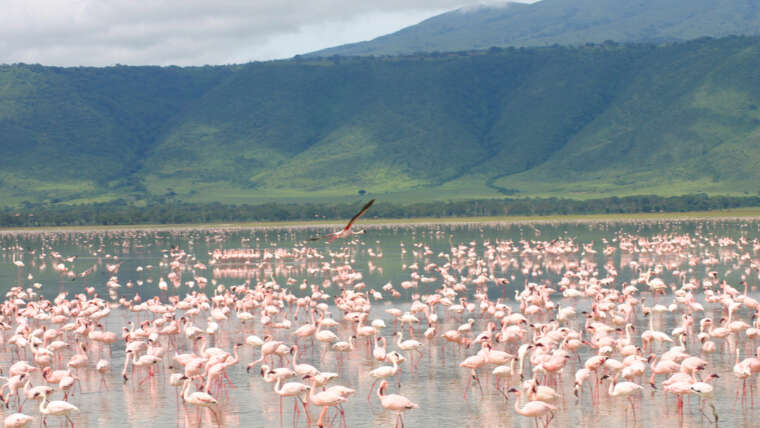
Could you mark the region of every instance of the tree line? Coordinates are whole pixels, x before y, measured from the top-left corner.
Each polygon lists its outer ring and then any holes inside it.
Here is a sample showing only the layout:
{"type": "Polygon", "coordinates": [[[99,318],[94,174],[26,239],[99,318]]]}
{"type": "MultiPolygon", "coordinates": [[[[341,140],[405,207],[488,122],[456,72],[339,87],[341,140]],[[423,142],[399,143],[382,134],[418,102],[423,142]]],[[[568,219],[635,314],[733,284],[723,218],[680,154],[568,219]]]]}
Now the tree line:
{"type": "MultiPolygon", "coordinates": [[[[214,203],[163,202],[140,206],[117,200],[112,202],[74,205],[36,205],[28,204],[21,208],[0,208],[0,227],[171,224],[272,221],[344,219],[351,217],[364,202],[335,204],[321,203],[272,203],[253,205],[247,204],[237,205],[214,203]]],[[[368,218],[463,217],[488,216],[534,216],[584,214],[672,212],[686,212],[760,206],[760,196],[733,197],[729,196],[710,196],[702,194],[668,197],[648,195],[580,200],[556,198],[516,198],[414,203],[387,202],[380,200],[372,208],[368,218]]]]}

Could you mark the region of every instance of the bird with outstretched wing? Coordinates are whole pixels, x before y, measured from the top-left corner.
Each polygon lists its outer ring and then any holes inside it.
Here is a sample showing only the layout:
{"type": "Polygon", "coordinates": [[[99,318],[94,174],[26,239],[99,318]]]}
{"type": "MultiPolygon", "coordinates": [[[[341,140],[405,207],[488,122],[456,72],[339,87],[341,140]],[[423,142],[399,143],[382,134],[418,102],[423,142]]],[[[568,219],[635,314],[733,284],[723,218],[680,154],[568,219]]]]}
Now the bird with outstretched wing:
{"type": "Polygon", "coordinates": [[[339,238],[344,238],[349,236],[353,234],[351,230],[352,225],[364,214],[365,214],[375,201],[375,199],[372,199],[355,215],[351,218],[347,225],[341,230],[324,235],[320,236],[313,237],[308,240],[313,241],[321,240],[325,238],[329,238],[327,242],[331,242],[339,238]]]}

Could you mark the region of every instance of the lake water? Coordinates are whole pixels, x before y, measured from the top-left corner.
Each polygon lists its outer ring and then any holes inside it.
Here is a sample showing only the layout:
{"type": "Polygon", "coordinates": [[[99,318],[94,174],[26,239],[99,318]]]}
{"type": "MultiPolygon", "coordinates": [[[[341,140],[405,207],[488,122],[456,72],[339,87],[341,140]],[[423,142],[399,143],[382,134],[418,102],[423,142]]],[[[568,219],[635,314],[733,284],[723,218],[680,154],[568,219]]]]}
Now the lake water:
{"type": "MultiPolygon", "coordinates": [[[[388,339],[388,350],[396,349],[393,319],[384,309],[410,309],[410,294],[428,295],[442,286],[441,274],[423,269],[432,263],[440,266],[455,258],[453,248],[469,252],[493,277],[509,280],[507,285],[488,280],[488,297],[520,310],[514,296],[527,280],[557,289],[569,263],[582,265],[600,280],[616,270],[612,288],[635,279],[650,267],[668,285],[692,279],[702,285],[711,270],[743,293],[742,279],[748,280],[750,296],[759,299],[756,265],[760,265],[760,222],[741,220],[711,221],[484,224],[372,226],[349,242],[304,242],[325,228],[138,230],[82,232],[6,232],[0,234],[0,288],[4,293],[17,283],[51,300],[63,291],[70,298],[92,286],[97,294],[115,304],[110,314],[101,321],[106,329],[119,334],[128,321],[154,319],[152,314],[131,312],[115,303],[138,296],[144,301],[156,296],[165,303],[168,296],[199,292],[213,295],[216,287],[273,282],[301,298],[312,292],[301,285],[328,284],[324,291],[334,297],[341,293],[330,267],[349,265],[363,277],[356,281],[382,293],[383,299],[374,301],[368,320],[383,319],[387,326],[380,334],[388,339]],[[687,238],[690,244],[673,251],[621,251],[620,242],[638,242],[639,238],[655,241],[687,238]],[[556,240],[572,242],[572,249],[563,254],[522,251],[556,240]],[[407,292],[400,283],[409,281],[416,263],[420,275],[435,279],[407,292]],[[246,249],[251,258],[214,261],[214,254],[231,249],[246,249]],[[162,292],[158,285],[175,271],[177,279],[162,292]],[[498,244],[513,248],[495,255],[484,251],[498,244]],[[399,295],[396,299],[381,287],[390,282],[399,295]],[[173,267],[171,254],[186,253],[173,267]],[[606,248],[617,249],[607,256],[606,248]]],[[[424,321],[414,326],[416,338],[424,343],[424,356],[415,370],[403,362],[400,389],[393,383],[389,392],[403,394],[421,407],[405,413],[406,426],[475,427],[535,426],[533,421],[514,413],[514,395],[507,401],[495,388],[491,369],[480,370],[485,396],[474,386],[463,396],[470,371],[459,367],[459,362],[478,351],[479,345],[463,350],[445,344],[439,334],[474,318],[473,337],[493,319],[478,312],[459,315],[440,307],[437,338],[430,342],[421,335],[429,327],[424,321]]],[[[169,355],[155,377],[140,384],[143,375],[136,372],[126,384],[121,377],[125,345],[121,339],[112,346],[112,365],[105,390],[93,365],[98,357],[91,349],[89,369],[79,371],[81,386],[69,400],[83,411],[73,419],[77,426],[200,426],[197,411],[178,400],[176,389],[168,384],[169,355]]],[[[626,409],[626,400],[606,396],[606,382],[598,405],[592,407],[588,383],[579,402],[572,394],[573,374],[583,364],[571,357],[561,377],[559,410],[549,426],[691,426],[716,425],[701,414],[697,397],[687,397],[683,419],[678,415],[673,395],[664,397],[659,376],[657,392],[646,385],[637,403],[637,420],[626,409]]],[[[279,412],[279,398],[256,370],[246,373],[246,365],[258,357],[259,350],[245,345],[240,350],[240,363],[227,370],[234,387],[217,395],[223,426],[292,426],[292,398],[285,399],[282,419],[279,412]]],[[[354,351],[344,357],[336,383],[358,390],[343,406],[348,427],[393,426],[396,415],[382,408],[374,392],[367,402],[371,370],[378,366],[360,339],[354,351]]],[[[735,346],[739,346],[743,358],[759,344],[741,341],[738,345],[717,340],[718,352],[703,357],[710,363],[705,373],[715,373],[715,404],[721,426],[756,426],[760,411],[760,398],[756,407],[735,405],[736,379],[732,373],[735,346]]],[[[305,320],[294,321],[291,330],[261,326],[257,312],[254,325],[245,330],[232,314],[213,339],[215,346],[229,350],[248,335],[268,335],[293,344],[291,332],[305,320]]],[[[567,326],[582,330],[585,321],[580,312],[591,308],[589,298],[567,299],[558,291],[551,299],[562,306],[576,305],[578,314],[567,326]]],[[[331,350],[321,362],[318,351],[307,350],[300,360],[325,371],[338,371],[337,355],[331,350]]],[[[653,327],[668,333],[681,322],[681,311],[651,314],[653,327]]],[[[345,340],[353,334],[353,323],[346,321],[330,297],[330,312],[341,324],[332,331],[345,340]]],[[[720,305],[706,302],[700,286],[696,298],[706,309],[694,322],[708,315],[717,321],[723,316],[720,305]]],[[[13,346],[5,345],[0,354],[0,365],[5,371],[17,358],[13,346]]],[[[650,326],[638,307],[633,319],[637,336],[650,326]]],[[[743,306],[733,317],[752,323],[750,310],[743,306]]],[[[638,285],[647,306],[655,303],[647,286],[638,285]]],[[[36,403],[26,402],[23,413],[38,417],[36,403]]],[[[692,336],[687,346],[689,352],[699,356],[699,344],[692,336]]],[[[674,301],[672,289],[657,300],[666,306],[674,301]]],[[[463,265],[457,274],[467,278],[476,266],[463,265]]],[[[215,426],[210,413],[204,412],[203,426],[215,426]]],[[[582,347],[580,361],[593,355],[594,350],[582,347]]],[[[205,328],[207,313],[196,318],[198,326],[205,328]]],[[[183,338],[179,348],[185,353],[190,347],[183,338]]],[[[473,302],[472,287],[462,296],[473,302]]],[[[315,422],[320,409],[310,407],[315,422]]],[[[35,386],[41,382],[39,373],[33,376],[35,386]]],[[[58,418],[51,416],[47,422],[55,426],[58,418]]],[[[303,415],[297,425],[306,426],[303,415]]],[[[659,354],[667,347],[655,346],[659,354]]],[[[60,392],[50,399],[61,400],[60,392]]]]}

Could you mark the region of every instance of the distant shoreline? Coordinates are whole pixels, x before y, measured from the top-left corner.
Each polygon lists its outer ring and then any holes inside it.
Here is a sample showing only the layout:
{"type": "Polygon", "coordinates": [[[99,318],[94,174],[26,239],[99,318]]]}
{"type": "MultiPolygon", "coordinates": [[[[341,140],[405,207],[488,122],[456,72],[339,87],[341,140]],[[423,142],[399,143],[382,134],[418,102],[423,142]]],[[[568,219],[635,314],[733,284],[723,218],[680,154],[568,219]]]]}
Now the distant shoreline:
{"type": "MultiPolygon", "coordinates": [[[[585,214],[534,216],[497,216],[475,217],[428,217],[387,219],[383,218],[369,219],[362,219],[358,227],[367,226],[374,228],[389,226],[420,225],[496,224],[545,223],[622,222],[635,222],[719,220],[745,220],[756,221],[760,220],[760,207],[684,212],[585,214]]],[[[274,229],[295,228],[299,229],[322,228],[331,228],[344,225],[345,219],[307,221],[303,220],[283,221],[237,222],[166,224],[106,225],[17,227],[0,227],[0,234],[58,232],[80,232],[154,230],[176,231],[183,230],[223,229],[274,229]]]]}

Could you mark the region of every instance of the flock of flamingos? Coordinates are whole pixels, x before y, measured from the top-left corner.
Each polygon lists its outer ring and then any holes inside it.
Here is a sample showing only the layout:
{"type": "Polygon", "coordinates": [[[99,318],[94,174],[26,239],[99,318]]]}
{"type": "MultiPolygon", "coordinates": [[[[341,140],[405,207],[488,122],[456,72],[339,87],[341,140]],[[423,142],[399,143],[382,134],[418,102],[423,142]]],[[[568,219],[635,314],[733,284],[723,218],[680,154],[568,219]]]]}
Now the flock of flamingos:
{"type": "Polygon", "coordinates": [[[749,295],[756,286],[760,261],[760,240],[668,232],[648,237],[623,232],[595,246],[570,237],[550,240],[502,240],[495,236],[479,242],[452,242],[447,251],[434,252],[423,242],[400,243],[402,281],[369,282],[364,271],[382,277],[383,248],[370,245],[372,234],[331,233],[331,243],[302,240],[289,248],[253,241],[250,248],[224,249],[224,232],[206,239],[221,245],[203,255],[169,244],[154,265],[138,265],[131,281],[120,280],[122,263],[92,232],[75,238],[87,243],[89,258],[61,254],[54,248],[58,240],[42,238],[40,249],[12,243],[1,249],[3,263],[14,263],[17,275],[0,306],[0,349],[5,357],[0,394],[6,408],[5,427],[21,427],[54,417],[71,426],[89,410],[81,398],[82,378],[100,377],[96,388],[104,391],[115,386],[108,375],[120,371],[122,386],[138,390],[163,381],[177,390],[178,406],[215,426],[228,424],[222,404],[234,394],[245,394],[228,375],[234,369],[263,384],[279,398],[279,414],[292,419],[293,425],[346,426],[345,415],[358,405],[378,405],[395,416],[395,426],[403,427],[406,412],[426,412],[418,391],[405,388],[407,383],[424,382],[419,363],[440,366],[463,379],[454,384],[465,401],[494,395],[503,402],[504,412],[513,412],[537,425],[549,426],[556,416],[572,406],[599,406],[602,401],[625,407],[625,420],[636,421],[646,400],[672,399],[681,419],[685,408],[710,425],[721,420],[713,400],[717,382],[735,391],[734,407],[752,408],[760,363],[760,302],[749,295]],[[356,358],[370,365],[357,382],[345,382],[356,358]],[[43,285],[35,279],[44,272],[55,271],[58,281],[43,285]],[[366,254],[367,268],[356,263],[357,250],[366,254]],[[664,328],[666,318],[678,320],[674,328],[664,328]]]}

